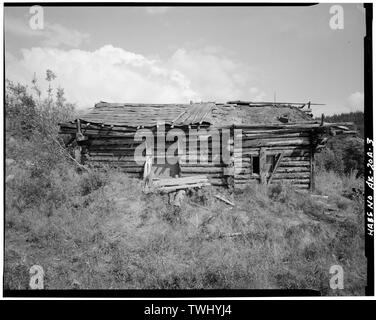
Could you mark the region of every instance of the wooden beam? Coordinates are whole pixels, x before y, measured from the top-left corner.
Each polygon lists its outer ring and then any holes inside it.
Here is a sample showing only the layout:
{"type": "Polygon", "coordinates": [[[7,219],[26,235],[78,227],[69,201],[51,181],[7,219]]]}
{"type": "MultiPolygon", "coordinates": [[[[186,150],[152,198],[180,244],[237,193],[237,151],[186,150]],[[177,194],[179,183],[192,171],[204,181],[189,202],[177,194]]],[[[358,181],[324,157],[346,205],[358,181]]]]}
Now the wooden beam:
{"type": "Polygon", "coordinates": [[[283,157],[283,155],[284,154],[280,153],[279,152],[278,159],[272,172],[267,183],[270,184],[273,178],[273,176],[278,168],[279,165],[283,157]]]}
{"type": "Polygon", "coordinates": [[[232,206],[234,206],[236,205],[232,202],[219,195],[217,195],[213,196],[220,200],[232,206]]]}

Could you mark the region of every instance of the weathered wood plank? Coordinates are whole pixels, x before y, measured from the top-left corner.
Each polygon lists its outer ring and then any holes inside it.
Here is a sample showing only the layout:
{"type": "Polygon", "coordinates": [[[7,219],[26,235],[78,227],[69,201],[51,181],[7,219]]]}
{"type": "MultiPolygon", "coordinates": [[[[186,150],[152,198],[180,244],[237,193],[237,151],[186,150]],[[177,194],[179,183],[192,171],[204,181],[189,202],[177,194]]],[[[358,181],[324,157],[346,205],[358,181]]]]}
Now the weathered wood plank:
{"type": "Polygon", "coordinates": [[[180,166],[183,167],[198,167],[196,166],[205,167],[218,167],[222,168],[227,166],[225,164],[209,162],[207,163],[194,163],[180,162],[180,166]]]}
{"type": "Polygon", "coordinates": [[[295,167],[308,166],[310,165],[310,161],[305,161],[301,160],[303,161],[282,161],[280,164],[281,167],[295,167]]]}
{"type": "Polygon", "coordinates": [[[209,181],[205,175],[197,175],[195,176],[186,177],[172,178],[165,178],[157,179],[153,180],[153,185],[157,187],[164,186],[169,186],[186,185],[200,183],[205,183],[209,181]]]}
{"type": "Polygon", "coordinates": [[[308,166],[304,166],[302,167],[279,167],[276,171],[276,173],[286,173],[303,172],[310,172],[310,167],[308,166]]]}
{"type": "Polygon", "coordinates": [[[306,145],[310,145],[310,140],[309,138],[301,137],[303,138],[289,139],[264,139],[246,140],[242,142],[242,144],[243,148],[252,147],[260,147],[271,146],[275,147],[282,146],[295,146],[306,145]]]}
{"type": "Polygon", "coordinates": [[[274,175],[273,181],[281,180],[296,181],[294,180],[298,181],[303,180],[309,183],[309,177],[310,179],[309,172],[305,173],[304,172],[300,172],[298,173],[293,173],[295,174],[287,173],[279,173],[274,175]]]}
{"type": "Polygon", "coordinates": [[[242,134],[263,134],[278,135],[300,133],[309,134],[311,133],[311,129],[307,128],[309,129],[301,128],[303,129],[293,129],[295,128],[290,129],[286,128],[278,129],[271,129],[265,130],[261,128],[262,129],[249,129],[245,128],[243,129],[242,130],[242,134]]]}
{"type": "Polygon", "coordinates": [[[260,133],[255,133],[251,134],[247,133],[240,135],[236,136],[236,138],[240,138],[241,137],[244,141],[258,139],[287,139],[299,137],[309,137],[309,133],[302,133],[298,132],[300,133],[288,133],[280,134],[260,133]]]}
{"type": "MultiPolygon", "coordinates": [[[[282,148],[284,147],[277,147],[275,148],[266,148],[266,153],[267,155],[272,154],[283,153],[285,157],[294,156],[309,156],[310,152],[309,149],[304,148],[288,147],[282,148]]],[[[255,155],[257,156],[259,152],[259,148],[248,148],[244,147],[243,149],[235,149],[234,152],[234,157],[237,157],[251,155],[255,155]]]]}
{"type": "Polygon", "coordinates": [[[192,188],[201,188],[205,186],[210,186],[210,183],[208,182],[204,183],[201,183],[186,185],[173,186],[165,187],[160,187],[157,189],[163,192],[171,192],[177,190],[187,189],[192,188]]]}
{"type": "Polygon", "coordinates": [[[194,167],[188,167],[182,166],[181,168],[181,172],[184,173],[190,172],[205,173],[221,173],[223,172],[223,168],[211,167],[198,167],[200,166],[194,167]]]}
{"type": "Polygon", "coordinates": [[[196,173],[198,172],[181,172],[180,175],[182,177],[187,177],[194,176],[201,173],[205,173],[205,175],[209,178],[221,178],[223,177],[223,173],[216,173],[202,172],[196,173]]]}

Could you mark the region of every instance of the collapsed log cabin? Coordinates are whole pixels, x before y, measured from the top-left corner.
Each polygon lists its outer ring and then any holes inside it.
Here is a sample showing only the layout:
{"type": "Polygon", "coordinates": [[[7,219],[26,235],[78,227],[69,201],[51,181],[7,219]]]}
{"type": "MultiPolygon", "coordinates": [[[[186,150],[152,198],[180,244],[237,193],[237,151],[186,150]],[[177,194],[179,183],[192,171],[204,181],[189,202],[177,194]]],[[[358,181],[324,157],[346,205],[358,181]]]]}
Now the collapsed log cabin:
{"type": "Polygon", "coordinates": [[[353,133],[342,123],[326,123],[323,118],[315,121],[312,117],[311,103],[302,104],[265,102],[232,101],[227,103],[156,104],[100,103],[83,115],[73,121],[60,124],[60,134],[71,135],[70,143],[74,142],[76,146],[75,157],[82,164],[93,166],[107,165],[117,167],[129,175],[146,179],[151,177],[155,184],[167,192],[177,190],[177,178],[183,187],[208,185],[242,187],[253,181],[263,184],[290,183],[296,189],[314,189],[314,154],[324,146],[328,136],[340,133],[353,133]]]}

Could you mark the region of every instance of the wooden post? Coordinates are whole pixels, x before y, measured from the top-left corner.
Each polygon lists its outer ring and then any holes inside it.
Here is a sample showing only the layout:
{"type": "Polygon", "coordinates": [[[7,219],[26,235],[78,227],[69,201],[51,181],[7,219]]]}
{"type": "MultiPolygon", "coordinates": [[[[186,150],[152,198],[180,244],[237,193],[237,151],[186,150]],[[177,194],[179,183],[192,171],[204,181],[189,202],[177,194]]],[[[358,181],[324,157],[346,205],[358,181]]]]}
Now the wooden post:
{"type": "Polygon", "coordinates": [[[152,156],[148,155],[146,158],[146,160],[144,166],[143,178],[144,180],[148,178],[150,176],[152,167],[152,156]]]}
{"type": "Polygon", "coordinates": [[[81,146],[76,146],[74,150],[74,158],[77,162],[81,164],[81,156],[82,150],[81,146]]]}
{"type": "Polygon", "coordinates": [[[76,119],[76,123],[77,131],[78,134],[81,134],[81,126],[80,119],[76,119]]]}
{"type": "Polygon", "coordinates": [[[273,178],[273,176],[277,169],[283,157],[283,154],[281,153],[277,154],[279,155],[278,159],[269,178],[268,183],[269,184],[270,184],[273,178]]]}
{"type": "Polygon", "coordinates": [[[266,168],[266,148],[264,147],[263,146],[260,150],[259,162],[260,174],[260,180],[261,184],[266,184],[267,181],[266,180],[267,175],[266,168]]]}

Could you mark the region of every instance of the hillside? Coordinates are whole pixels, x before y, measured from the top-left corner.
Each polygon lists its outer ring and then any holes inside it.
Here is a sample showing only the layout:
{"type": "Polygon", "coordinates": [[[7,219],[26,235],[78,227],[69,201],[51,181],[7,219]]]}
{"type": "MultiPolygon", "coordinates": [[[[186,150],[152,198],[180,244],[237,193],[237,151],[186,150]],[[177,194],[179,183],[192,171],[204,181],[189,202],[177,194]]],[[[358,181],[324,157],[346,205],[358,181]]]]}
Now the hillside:
{"type": "Polygon", "coordinates": [[[140,180],[131,178],[119,171],[104,167],[100,169],[82,169],[70,158],[57,134],[57,123],[72,116],[72,105],[53,99],[37,102],[25,87],[8,83],[6,92],[7,126],[6,132],[5,244],[4,289],[28,289],[29,269],[36,264],[42,266],[45,272],[45,289],[244,289],[317,289],[323,295],[363,295],[366,278],[363,220],[364,198],[352,192],[353,188],[362,189],[364,182],[353,173],[345,174],[321,168],[316,177],[316,194],[328,196],[317,199],[306,193],[297,193],[287,185],[278,185],[269,188],[250,184],[245,190],[236,192],[212,187],[190,191],[180,208],[169,204],[168,196],[155,193],[144,195],[140,180]],[[329,270],[332,265],[341,265],[345,273],[345,288],[335,291],[329,288],[329,270]],[[213,197],[219,193],[234,202],[236,206],[231,206],[213,197]]]}

